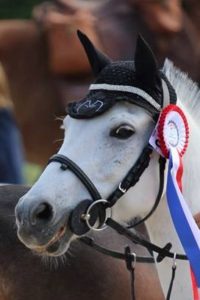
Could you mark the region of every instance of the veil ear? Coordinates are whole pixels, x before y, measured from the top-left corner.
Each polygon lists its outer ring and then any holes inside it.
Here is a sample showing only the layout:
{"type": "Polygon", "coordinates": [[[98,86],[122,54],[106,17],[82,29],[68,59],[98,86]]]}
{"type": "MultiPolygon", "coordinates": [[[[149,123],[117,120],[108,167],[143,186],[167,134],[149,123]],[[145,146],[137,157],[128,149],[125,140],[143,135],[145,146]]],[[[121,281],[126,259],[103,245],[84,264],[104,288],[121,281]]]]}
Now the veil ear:
{"type": "Polygon", "coordinates": [[[157,62],[155,57],[152,51],[146,41],[139,35],[137,41],[135,55],[135,60],[136,78],[141,82],[148,85],[149,86],[153,86],[157,82],[158,76],[158,71],[157,62]]]}
{"type": "Polygon", "coordinates": [[[85,34],[78,30],[77,32],[79,39],[81,42],[84,48],[88,58],[90,64],[93,72],[95,76],[97,76],[105,66],[111,63],[111,61],[106,55],[102,53],[98,50],[95,47],[89,39],[85,34]]]}

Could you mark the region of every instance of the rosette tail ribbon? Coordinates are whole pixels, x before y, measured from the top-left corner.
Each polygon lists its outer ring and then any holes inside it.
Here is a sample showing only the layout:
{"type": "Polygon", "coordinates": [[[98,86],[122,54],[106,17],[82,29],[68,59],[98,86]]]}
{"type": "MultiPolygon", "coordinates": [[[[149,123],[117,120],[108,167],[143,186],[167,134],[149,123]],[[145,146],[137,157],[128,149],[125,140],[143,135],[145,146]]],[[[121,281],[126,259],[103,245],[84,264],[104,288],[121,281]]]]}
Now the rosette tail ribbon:
{"type": "Polygon", "coordinates": [[[178,235],[186,254],[190,263],[192,284],[194,300],[200,300],[200,232],[198,227],[183,197],[182,192],[182,181],[183,167],[181,155],[179,153],[174,147],[169,150],[169,166],[167,180],[167,199],[168,205],[173,222],[178,235]]]}

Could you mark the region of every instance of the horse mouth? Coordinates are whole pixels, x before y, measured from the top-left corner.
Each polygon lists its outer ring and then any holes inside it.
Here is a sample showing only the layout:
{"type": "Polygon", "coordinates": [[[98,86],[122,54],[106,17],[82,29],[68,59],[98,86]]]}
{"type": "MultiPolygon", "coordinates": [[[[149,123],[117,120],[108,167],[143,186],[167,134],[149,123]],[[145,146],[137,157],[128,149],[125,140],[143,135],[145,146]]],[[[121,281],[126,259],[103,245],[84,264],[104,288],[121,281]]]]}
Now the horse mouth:
{"type": "Polygon", "coordinates": [[[37,246],[31,249],[35,252],[35,253],[44,256],[59,256],[65,253],[67,250],[69,246],[71,237],[73,235],[68,233],[66,226],[62,226],[51,239],[48,243],[42,246],[37,246]]]}

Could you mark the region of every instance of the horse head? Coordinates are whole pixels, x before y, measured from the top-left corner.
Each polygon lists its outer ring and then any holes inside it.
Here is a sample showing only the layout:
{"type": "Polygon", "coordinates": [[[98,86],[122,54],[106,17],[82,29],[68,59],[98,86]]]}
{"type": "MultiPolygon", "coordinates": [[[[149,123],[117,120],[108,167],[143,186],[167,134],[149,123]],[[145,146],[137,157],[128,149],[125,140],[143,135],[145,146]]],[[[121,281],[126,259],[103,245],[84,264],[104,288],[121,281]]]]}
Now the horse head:
{"type": "MultiPolygon", "coordinates": [[[[159,188],[159,169],[158,165],[159,155],[149,148],[148,142],[162,108],[167,104],[176,102],[174,90],[165,76],[158,68],[156,60],[150,48],[142,38],[138,37],[134,61],[113,61],[95,48],[91,41],[80,31],[78,34],[86,52],[96,80],[90,85],[88,93],[83,99],[69,105],[68,113],[63,122],[65,134],[64,141],[57,155],[52,158],[39,179],[28,192],[20,199],[16,208],[16,216],[19,238],[26,246],[41,254],[56,256],[60,255],[67,251],[71,241],[81,235],[86,233],[89,229],[84,220],[80,220],[94,200],[104,199],[100,206],[112,206],[112,216],[119,221],[128,221],[136,217],[144,217],[153,207],[159,188]],[[77,228],[76,222],[84,223],[83,228],[77,228]],[[141,166],[144,161],[148,162],[141,171],[141,166]],[[132,169],[134,174],[130,180],[129,175],[132,169]],[[128,180],[128,189],[123,188],[124,180],[126,186],[128,180]]],[[[97,222],[97,216],[93,222],[97,222]]]]}

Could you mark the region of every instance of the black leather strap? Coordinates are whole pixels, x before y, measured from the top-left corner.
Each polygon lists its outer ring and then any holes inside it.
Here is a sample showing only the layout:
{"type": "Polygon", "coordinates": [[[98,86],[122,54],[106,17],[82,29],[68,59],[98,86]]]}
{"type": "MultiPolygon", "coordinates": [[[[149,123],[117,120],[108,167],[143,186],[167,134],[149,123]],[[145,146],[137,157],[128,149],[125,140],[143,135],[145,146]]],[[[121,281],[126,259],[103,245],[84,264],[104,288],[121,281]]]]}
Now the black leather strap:
{"type": "Polygon", "coordinates": [[[94,200],[102,199],[100,194],[92,182],[89,178],[80,168],[80,167],[67,157],[63,155],[59,154],[55,154],[57,155],[54,155],[49,159],[48,164],[49,164],[52,162],[59,162],[61,165],[61,169],[64,171],[68,169],[69,168],[79,179],[88,190],[94,200]]]}
{"type": "Polygon", "coordinates": [[[166,300],[170,300],[173,286],[174,281],[176,273],[176,265],[175,265],[173,266],[172,267],[172,271],[171,278],[167,294],[166,300]]]}
{"type": "MultiPolygon", "coordinates": [[[[144,149],[142,153],[135,164],[134,165],[129,171],[116,190],[108,197],[108,202],[110,203],[106,206],[112,207],[116,202],[128,189],[136,184],[139,180],[141,176],[144,171],[148,166],[150,161],[152,151],[152,147],[148,144],[144,149]]],[[[81,181],[83,183],[90,193],[94,201],[95,200],[101,199],[101,195],[100,194],[92,182],[86,174],[79,167],[79,166],[67,157],[63,155],[59,154],[55,154],[57,155],[54,155],[50,158],[48,163],[55,162],[59,162],[61,165],[61,170],[65,170],[69,168],[81,181]]]]}
{"type": "Polygon", "coordinates": [[[126,261],[126,265],[128,272],[129,270],[130,276],[131,293],[131,300],[136,300],[135,293],[135,263],[134,258],[136,258],[135,253],[133,254],[132,255],[131,250],[129,246],[126,246],[125,249],[126,261]]]}
{"type": "Polygon", "coordinates": [[[118,187],[108,198],[109,203],[109,207],[111,207],[116,203],[119,198],[123,196],[128,190],[128,189],[136,184],[139,180],[145,169],[148,167],[150,160],[152,152],[153,151],[151,146],[147,145],[144,149],[137,161],[134,165],[129,171],[118,187]]]}
{"type": "Polygon", "coordinates": [[[164,184],[164,176],[166,160],[164,157],[160,156],[159,161],[159,176],[160,180],[158,193],[156,199],[152,208],[147,215],[143,218],[136,222],[132,225],[127,226],[127,228],[131,228],[135,227],[144,222],[150,217],[157,208],[160,202],[161,197],[163,192],[164,184]]]}
{"type": "MultiPolygon", "coordinates": [[[[112,219],[110,218],[109,217],[106,221],[106,224],[110,227],[112,228],[120,234],[126,237],[134,243],[143,246],[149,250],[150,250],[159,254],[159,262],[160,262],[166,257],[174,258],[175,253],[169,251],[167,247],[165,246],[162,248],[144,239],[131,231],[125,227],[121,225],[112,219]],[[161,258],[162,255],[162,260],[161,258]]],[[[183,260],[188,260],[187,256],[183,254],[176,254],[176,259],[183,260]]]]}
{"type": "MultiPolygon", "coordinates": [[[[98,216],[100,220],[105,218],[100,217],[105,215],[105,211],[107,207],[112,207],[116,202],[128,189],[136,184],[145,170],[149,164],[152,152],[152,147],[149,145],[144,148],[142,153],[135,164],[129,171],[118,187],[108,198],[108,204],[98,206],[99,212],[98,216]]],[[[50,158],[48,163],[57,162],[61,164],[60,168],[64,171],[70,169],[79,179],[88,190],[92,197],[93,201],[101,199],[101,196],[95,186],[83,170],[81,170],[79,166],[67,157],[60,154],[56,154],[50,158]]],[[[84,225],[82,220],[75,226],[76,221],[79,216],[85,213],[87,207],[83,208],[85,209],[81,213],[79,207],[77,207],[72,214],[74,218],[70,218],[72,231],[77,234],[77,232],[82,232],[86,233],[90,229],[86,230],[88,226],[80,226],[81,224],[84,225]]],[[[145,218],[138,222],[135,226],[147,219],[151,215],[158,205],[162,193],[164,182],[164,170],[163,159],[160,159],[160,185],[158,194],[154,205],[152,209],[145,218]]]]}
{"type": "MultiPolygon", "coordinates": [[[[95,243],[93,239],[88,237],[81,237],[79,240],[85,244],[89,246],[95,250],[101,253],[112,257],[117,259],[124,260],[125,262],[126,258],[126,254],[111,250],[105,248],[95,243]]],[[[143,256],[136,256],[136,262],[143,263],[154,263],[155,261],[153,257],[151,256],[147,257],[143,256]]]]}

